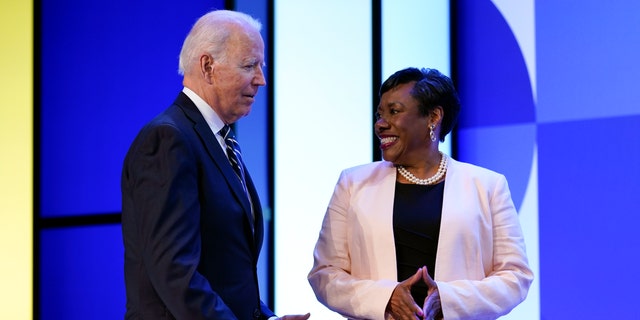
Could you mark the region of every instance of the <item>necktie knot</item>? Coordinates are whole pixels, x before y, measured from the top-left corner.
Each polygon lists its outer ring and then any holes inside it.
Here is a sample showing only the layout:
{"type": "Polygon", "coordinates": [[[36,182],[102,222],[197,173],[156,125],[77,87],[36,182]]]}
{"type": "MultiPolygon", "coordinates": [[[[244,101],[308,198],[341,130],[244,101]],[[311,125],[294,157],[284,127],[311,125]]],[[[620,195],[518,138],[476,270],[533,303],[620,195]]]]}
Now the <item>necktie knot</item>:
{"type": "Polygon", "coordinates": [[[221,131],[221,133],[224,138],[225,142],[227,145],[227,147],[230,147],[239,154],[240,154],[241,150],[238,142],[233,132],[229,126],[225,125],[221,131]]]}
{"type": "Polygon", "coordinates": [[[222,129],[219,132],[221,136],[222,136],[225,140],[230,131],[230,127],[228,125],[224,125],[222,129]]]}

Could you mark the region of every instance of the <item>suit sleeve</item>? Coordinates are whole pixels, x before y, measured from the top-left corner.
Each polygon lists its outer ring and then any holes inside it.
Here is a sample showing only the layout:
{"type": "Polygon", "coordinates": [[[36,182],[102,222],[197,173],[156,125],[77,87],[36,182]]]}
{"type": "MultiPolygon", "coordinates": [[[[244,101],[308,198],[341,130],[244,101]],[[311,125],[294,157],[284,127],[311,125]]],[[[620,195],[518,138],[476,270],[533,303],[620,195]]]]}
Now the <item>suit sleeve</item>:
{"type": "Polygon", "coordinates": [[[483,278],[479,280],[471,280],[437,281],[439,291],[445,319],[495,319],[507,313],[525,299],[530,285],[533,279],[533,274],[528,265],[525,249],[524,239],[519,222],[518,216],[512,201],[506,179],[501,174],[490,189],[488,198],[491,226],[492,242],[488,244],[493,254],[489,259],[491,263],[490,272],[483,278]]]}
{"type": "Polygon", "coordinates": [[[137,241],[141,243],[142,266],[159,298],[163,301],[173,316],[179,319],[237,319],[217,294],[211,288],[208,282],[197,270],[201,253],[200,224],[200,212],[198,184],[198,167],[192,146],[179,129],[170,125],[161,125],[150,129],[141,137],[137,147],[128,163],[128,181],[138,233],[137,241]]]}
{"type": "Polygon", "coordinates": [[[391,280],[380,280],[360,279],[351,275],[351,259],[349,245],[349,232],[348,217],[350,194],[347,175],[343,172],[336,186],[324,217],[321,229],[314,252],[314,265],[308,276],[308,280],[318,300],[330,309],[337,312],[346,317],[357,319],[384,319],[386,306],[394,289],[398,283],[391,280]]]}

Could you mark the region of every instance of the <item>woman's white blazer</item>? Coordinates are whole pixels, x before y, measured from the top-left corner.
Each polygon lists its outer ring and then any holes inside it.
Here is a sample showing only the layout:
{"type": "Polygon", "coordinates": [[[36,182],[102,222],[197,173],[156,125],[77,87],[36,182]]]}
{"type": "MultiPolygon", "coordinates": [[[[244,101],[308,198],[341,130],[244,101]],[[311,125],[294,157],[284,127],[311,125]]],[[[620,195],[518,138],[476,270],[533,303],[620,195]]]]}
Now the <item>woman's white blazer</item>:
{"type": "MultiPolygon", "coordinates": [[[[523,236],[505,176],[486,169],[449,158],[445,183],[441,223],[435,268],[435,280],[438,286],[444,319],[494,319],[507,313],[525,299],[533,277],[527,261],[523,236]]],[[[341,174],[327,209],[314,253],[314,266],[307,277],[320,303],[346,317],[356,319],[392,319],[384,311],[395,287],[401,279],[397,279],[396,259],[392,218],[396,176],[396,170],[391,162],[380,161],[344,170],[341,174]]]]}

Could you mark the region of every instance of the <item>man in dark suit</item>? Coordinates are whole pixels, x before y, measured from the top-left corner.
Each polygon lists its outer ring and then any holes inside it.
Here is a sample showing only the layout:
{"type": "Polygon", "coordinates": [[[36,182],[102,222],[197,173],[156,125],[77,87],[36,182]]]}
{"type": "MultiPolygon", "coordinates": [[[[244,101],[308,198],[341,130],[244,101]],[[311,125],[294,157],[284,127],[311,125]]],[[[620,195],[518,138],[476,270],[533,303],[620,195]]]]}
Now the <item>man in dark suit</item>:
{"type": "MultiPolygon", "coordinates": [[[[238,12],[221,10],[208,13],[198,20],[185,40],[180,56],[180,73],[184,75],[184,88],[172,105],[145,126],[133,142],[125,159],[122,174],[122,226],[125,251],[125,278],[127,298],[126,319],[277,319],[274,313],[260,300],[256,267],[263,236],[263,221],[259,198],[250,176],[243,163],[235,140],[224,140],[232,137],[228,126],[249,113],[259,87],[266,85],[263,73],[264,45],[260,32],[261,24],[249,16],[238,12]]],[[[310,318],[306,315],[284,316],[280,319],[302,320],[310,318]]]]}

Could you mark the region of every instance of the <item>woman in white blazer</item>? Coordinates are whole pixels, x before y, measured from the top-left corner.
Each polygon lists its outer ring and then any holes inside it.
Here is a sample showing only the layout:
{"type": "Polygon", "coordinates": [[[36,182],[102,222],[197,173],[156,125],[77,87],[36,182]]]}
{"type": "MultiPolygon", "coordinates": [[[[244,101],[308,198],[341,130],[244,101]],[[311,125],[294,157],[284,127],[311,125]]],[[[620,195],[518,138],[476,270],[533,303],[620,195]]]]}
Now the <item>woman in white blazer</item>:
{"type": "Polygon", "coordinates": [[[327,209],[314,253],[314,266],[307,277],[319,301],[332,310],[353,319],[494,319],[507,313],[526,298],[533,275],[527,263],[524,241],[518,218],[505,177],[492,171],[469,164],[456,161],[438,151],[438,140],[443,141],[456,122],[460,107],[456,91],[450,79],[434,69],[408,68],[397,72],[384,82],[381,88],[375,131],[381,142],[382,155],[385,160],[343,170],[327,209]]]}

